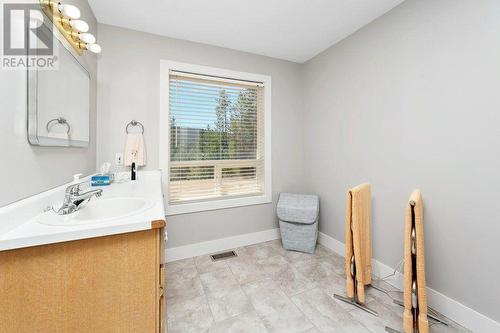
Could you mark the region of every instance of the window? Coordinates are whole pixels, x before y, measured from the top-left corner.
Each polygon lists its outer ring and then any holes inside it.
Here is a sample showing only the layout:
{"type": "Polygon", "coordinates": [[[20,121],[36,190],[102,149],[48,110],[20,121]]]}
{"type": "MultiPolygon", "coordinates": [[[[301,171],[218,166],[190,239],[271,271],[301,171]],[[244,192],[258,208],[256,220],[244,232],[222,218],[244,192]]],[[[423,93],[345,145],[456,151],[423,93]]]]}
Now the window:
{"type": "Polygon", "coordinates": [[[268,77],[196,66],[168,63],[168,75],[165,69],[161,71],[168,77],[168,92],[163,85],[162,95],[168,93],[167,104],[165,100],[160,114],[168,113],[168,117],[161,117],[161,132],[165,132],[165,122],[168,122],[168,135],[161,136],[168,141],[161,144],[164,174],[169,174],[166,186],[167,202],[167,214],[171,214],[270,202],[270,182],[269,125],[270,103],[265,99],[269,97],[270,81],[268,77]],[[165,147],[168,152],[165,157],[165,147]]]}

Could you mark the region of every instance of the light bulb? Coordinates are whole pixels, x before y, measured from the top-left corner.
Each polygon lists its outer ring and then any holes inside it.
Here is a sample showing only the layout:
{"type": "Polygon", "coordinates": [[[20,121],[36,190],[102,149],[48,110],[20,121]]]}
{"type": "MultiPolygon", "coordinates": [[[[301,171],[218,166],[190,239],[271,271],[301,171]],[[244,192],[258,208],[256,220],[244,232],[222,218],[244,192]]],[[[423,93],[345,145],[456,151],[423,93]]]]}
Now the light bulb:
{"type": "Polygon", "coordinates": [[[72,5],[62,4],[59,3],[57,8],[63,16],[73,19],[78,19],[80,16],[80,11],[77,7],[72,5]]]}
{"type": "Polygon", "coordinates": [[[89,30],[89,26],[85,21],[81,20],[70,20],[69,23],[70,26],[75,30],[79,32],[84,33],[88,31],[89,30]]]}
{"type": "Polygon", "coordinates": [[[86,44],[87,51],[88,50],[92,52],[97,54],[101,52],[101,47],[97,44],[86,44]]]}
{"type": "Polygon", "coordinates": [[[96,42],[96,39],[92,34],[88,33],[79,33],[78,35],[80,40],[85,43],[88,44],[92,44],[96,42]]]}

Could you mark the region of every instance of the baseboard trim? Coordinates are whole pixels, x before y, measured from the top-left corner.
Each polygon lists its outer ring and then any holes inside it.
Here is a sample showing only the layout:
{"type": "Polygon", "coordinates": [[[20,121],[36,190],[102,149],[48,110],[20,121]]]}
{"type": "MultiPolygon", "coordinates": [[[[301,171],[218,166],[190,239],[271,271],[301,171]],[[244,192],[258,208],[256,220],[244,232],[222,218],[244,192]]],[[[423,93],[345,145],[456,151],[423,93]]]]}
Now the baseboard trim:
{"type": "Polygon", "coordinates": [[[272,240],[279,239],[280,235],[279,228],[275,228],[253,233],[250,233],[224,238],[198,243],[166,249],[166,261],[170,262],[193,257],[197,256],[210,254],[226,250],[272,240]]]}
{"type": "MultiPolygon", "coordinates": [[[[427,289],[429,305],[434,309],[461,325],[475,332],[488,333],[500,332],[500,324],[492,319],[470,308],[447,296],[442,294],[435,290],[428,287],[427,289]]],[[[345,257],[345,244],[325,234],[320,232],[318,239],[319,243],[340,255],[345,257]]],[[[384,277],[394,273],[394,268],[373,259],[372,264],[373,274],[379,277],[384,277]]],[[[391,285],[401,290],[403,286],[403,274],[396,272],[396,274],[385,281],[391,284],[391,285]]]]}
{"type": "Polygon", "coordinates": [[[319,232],[318,239],[319,244],[320,244],[326,247],[336,253],[342,256],[345,256],[345,243],[343,243],[321,232],[319,232]]]}

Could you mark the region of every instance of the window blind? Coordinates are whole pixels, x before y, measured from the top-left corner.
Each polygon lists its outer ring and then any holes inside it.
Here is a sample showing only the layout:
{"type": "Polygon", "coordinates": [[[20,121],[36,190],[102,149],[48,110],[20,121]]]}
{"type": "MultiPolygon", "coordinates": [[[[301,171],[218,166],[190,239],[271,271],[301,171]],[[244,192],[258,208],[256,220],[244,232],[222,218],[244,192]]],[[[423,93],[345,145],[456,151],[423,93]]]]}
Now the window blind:
{"type": "Polygon", "coordinates": [[[171,71],[169,78],[170,153],[169,176],[169,204],[176,204],[195,201],[202,201],[233,197],[259,195],[264,192],[264,141],[263,92],[265,88],[262,83],[242,81],[229,78],[223,78],[171,71]]]}

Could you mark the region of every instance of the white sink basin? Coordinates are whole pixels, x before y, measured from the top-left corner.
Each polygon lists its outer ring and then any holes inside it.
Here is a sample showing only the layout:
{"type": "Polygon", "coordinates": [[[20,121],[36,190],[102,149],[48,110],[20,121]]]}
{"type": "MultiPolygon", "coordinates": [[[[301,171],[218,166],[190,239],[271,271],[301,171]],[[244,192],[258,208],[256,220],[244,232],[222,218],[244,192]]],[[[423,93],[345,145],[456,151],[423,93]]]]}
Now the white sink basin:
{"type": "Polygon", "coordinates": [[[41,214],[37,219],[39,223],[47,225],[60,226],[70,226],[100,223],[111,220],[123,218],[139,214],[152,207],[153,205],[150,201],[144,198],[122,197],[117,198],[113,198],[93,199],[85,206],[78,211],[74,213],[66,215],[59,215],[52,211],[41,214]]]}

